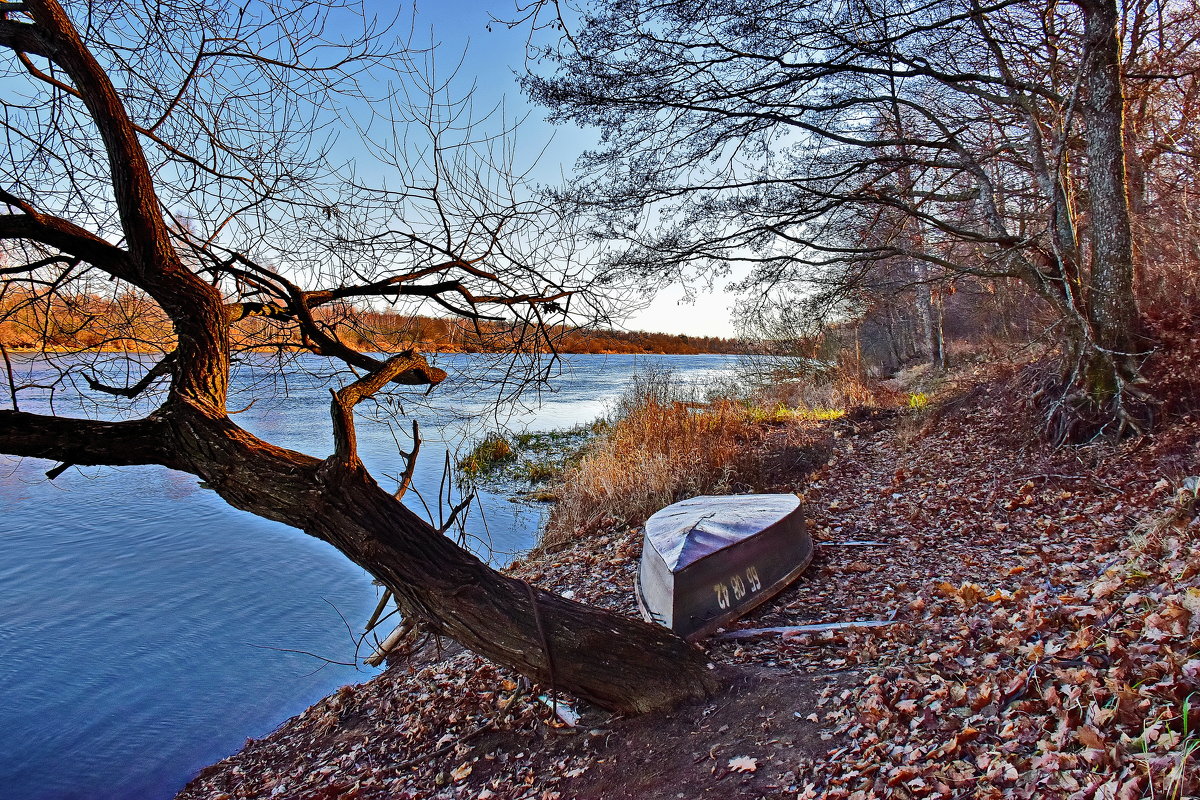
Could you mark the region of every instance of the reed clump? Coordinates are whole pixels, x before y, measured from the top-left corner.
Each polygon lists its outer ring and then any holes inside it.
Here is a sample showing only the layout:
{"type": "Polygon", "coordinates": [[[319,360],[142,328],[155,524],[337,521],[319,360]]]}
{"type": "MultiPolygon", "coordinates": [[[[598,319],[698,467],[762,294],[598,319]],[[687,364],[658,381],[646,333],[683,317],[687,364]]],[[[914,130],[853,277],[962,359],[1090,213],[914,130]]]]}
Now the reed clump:
{"type": "Polygon", "coordinates": [[[552,549],[566,541],[615,524],[635,524],[664,506],[688,496],[729,491],[736,464],[753,429],[740,406],[724,401],[704,410],[693,410],[680,403],[663,404],[653,400],[616,424],[612,433],[592,448],[575,468],[568,473],[542,540],[543,548],[552,549]]]}
{"type": "Polygon", "coordinates": [[[541,491],[539,487],[558,482],[566,471],[577,463],[591,440],[607,431],[607,421],[599,420],[592,423],[565,429],[517,433],[491,432],[475,443],[467,453],[456,461],[460,477],[474,485],[488,484],[511,489],[524,485],[531,490],[536,490],[537,499],[551,499],[554,492],[541,491]]]}

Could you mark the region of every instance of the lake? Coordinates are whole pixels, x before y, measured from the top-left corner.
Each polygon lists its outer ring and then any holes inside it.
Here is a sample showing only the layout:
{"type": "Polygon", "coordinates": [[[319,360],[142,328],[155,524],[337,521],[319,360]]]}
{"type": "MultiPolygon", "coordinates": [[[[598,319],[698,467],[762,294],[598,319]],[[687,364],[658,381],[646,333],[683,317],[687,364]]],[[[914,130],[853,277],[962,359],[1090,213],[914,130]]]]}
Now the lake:
{"type": "MultiPolygon", "coordinates": [[[[198,769],[237,750],[247,737],[260,737],[343,684],[368,680],[376,671],[355,665],[355,637],[377,603],[379,591],[367,574],[326,545],[286,526],[232,509],[190,475],[158,467],[69,469],[51,483],[43,477],[51,462],[0,457],[0,797],[13,800],[171,798],[198,769]]],[[[502,423],[514,430],[554,430],[599,418],[638,371],[666,369],[700,388],[737,368],[734,356],[563,356],[560,373],[530,407],[494,407],[493,398],[505,387],[506,367],[490,357],[455,354],[436,358],[452,376],[430,395],[374,408],[381,415],[397,414],[394,426],[372,418],[371,403],[361,405],[358,426],[361,456],[384,486],[404,468],[396,446],[408,449],[411,418],[419,421],[424,441],[409,505],[436,515],[446,454],[502,423]]],[[[302,355],[281,374],[264,358],[249,358],[235,369],[229,408],[250,407],[234,417],[237,423],[273,443],[323,457],[332,450],[328,412],[331,369],[323,359],[302,355]]],[[[531,546],[547,509],[483,491],[468,521],[469,547],[498,565],[531,546]]],[[[46,412],[51,402],[61,415],[112,414],[86,394],[60,390],[22,392],[21,410],[46,412]]],[[[14,355],[19,382],[49,383],[45,362],[14,355]]]]}

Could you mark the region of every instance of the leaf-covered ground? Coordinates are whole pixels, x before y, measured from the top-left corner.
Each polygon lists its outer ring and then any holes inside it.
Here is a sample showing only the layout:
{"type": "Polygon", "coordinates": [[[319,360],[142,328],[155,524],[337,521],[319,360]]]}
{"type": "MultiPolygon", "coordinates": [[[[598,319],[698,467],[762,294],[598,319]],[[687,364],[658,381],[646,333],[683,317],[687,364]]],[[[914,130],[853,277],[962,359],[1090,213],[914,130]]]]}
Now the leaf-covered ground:
{"type": "MultiPolygon", "coordinates": [[[[576,728],[550,724],[536,689],[467,653],[424,655],[357,687],[348,687],[198,776],[181,798],[622,798],[777,797],[826,798],[1167,798],[1195,796],[1200,789],[1191,756],[1200,743],[1200,527],[1193,476],[1200,474],[1200,418],[1183,415],[1151,438],[1048,451],[1033,445],[1012,399],[1014,387],[993,376],[964,379],[926,411],[807,423],[783,437],[833,438],[828,464],[784,487],[802,494],[819,553],[797,585],[737,625],[744,628],[883,619],[891,625],[830,633],[709,641],[710,658],[732,688],[716,699],[669,714],[622,720],[589,708],[576,728]]],[[[585,541],[566,551],[517,564],[514,571],[537,584],[630,614],[640,532],[632,529],[585,541]]]]}

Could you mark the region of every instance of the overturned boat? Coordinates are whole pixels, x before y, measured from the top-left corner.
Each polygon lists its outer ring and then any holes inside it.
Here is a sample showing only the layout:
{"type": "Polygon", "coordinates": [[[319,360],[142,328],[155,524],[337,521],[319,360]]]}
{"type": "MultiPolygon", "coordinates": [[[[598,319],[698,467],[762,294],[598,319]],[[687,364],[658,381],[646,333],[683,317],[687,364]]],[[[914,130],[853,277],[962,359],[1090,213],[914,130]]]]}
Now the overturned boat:
{"type": "Polygon", "coordinates": [[[690,640],[701,639],[779,593],[802,573],[812,559],[814,548],[804,522],[800,501],[792,494],[700,496],[667,506],[647,520],[636,589],[642,616],[690,640]]]}

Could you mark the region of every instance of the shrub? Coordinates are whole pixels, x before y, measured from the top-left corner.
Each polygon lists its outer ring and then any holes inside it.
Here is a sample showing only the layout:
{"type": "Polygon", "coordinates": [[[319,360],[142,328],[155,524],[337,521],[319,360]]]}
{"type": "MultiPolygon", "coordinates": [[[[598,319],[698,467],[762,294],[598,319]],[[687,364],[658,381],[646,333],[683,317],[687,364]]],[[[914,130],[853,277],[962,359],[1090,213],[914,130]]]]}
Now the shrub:
{"type": "Polygon", "coordinates": [[[930,404],[930,398],[925,392],[914,392],[908,394],[907,403],[909,408],[916,411],[921,411],[927,409],[930,404]]]}

